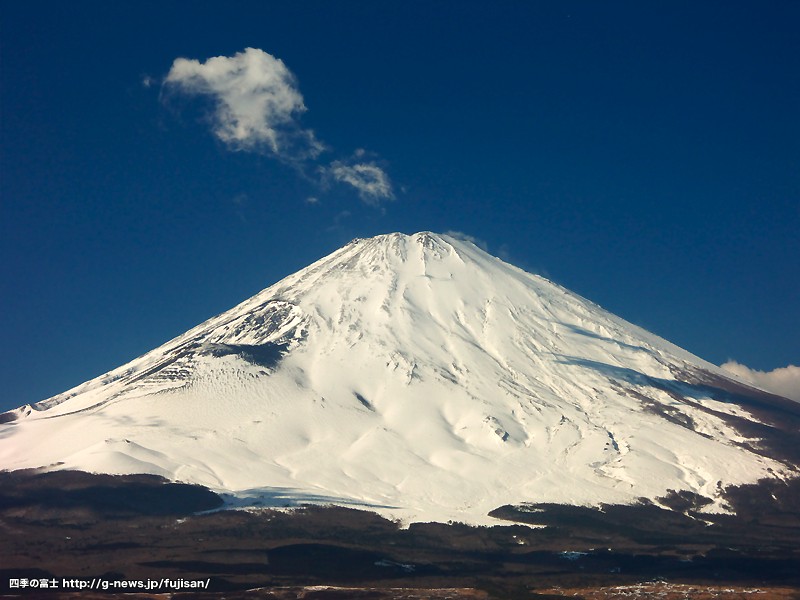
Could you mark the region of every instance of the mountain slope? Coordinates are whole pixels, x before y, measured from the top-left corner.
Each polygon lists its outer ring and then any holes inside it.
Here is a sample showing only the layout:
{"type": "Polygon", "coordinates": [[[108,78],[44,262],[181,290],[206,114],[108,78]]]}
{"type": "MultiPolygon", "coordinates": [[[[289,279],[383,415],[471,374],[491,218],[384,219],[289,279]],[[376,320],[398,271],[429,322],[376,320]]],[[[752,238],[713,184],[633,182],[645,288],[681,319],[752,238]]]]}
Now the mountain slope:
{"type": "Polygon", "coordinates": [[[321,502],[361,505],[408,520],[490,522],[487,513],[500,505],[527,502],[590,504],[655,499],[671,489],[692,491],[718,500],[723,486],[790,474],[797,458],[776,451],[790,447],[798,412],[791,403],[734,382],[719,369],[550,282],[509,265],[465,242],[429,233],[391,234],[352,243],[136,360],[65,393],[1,416],[0,468],[13,469],[44,466],[113,473],[153,473],[231,493],[241,502],[273,505],[321,502]]]}

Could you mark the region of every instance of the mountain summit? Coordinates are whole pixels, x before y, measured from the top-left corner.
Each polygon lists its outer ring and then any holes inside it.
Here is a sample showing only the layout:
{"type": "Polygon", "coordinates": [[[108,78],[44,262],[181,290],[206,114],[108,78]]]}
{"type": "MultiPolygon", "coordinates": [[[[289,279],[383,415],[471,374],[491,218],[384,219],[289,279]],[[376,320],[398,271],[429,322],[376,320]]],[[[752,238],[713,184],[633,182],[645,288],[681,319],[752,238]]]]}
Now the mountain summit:
{"type": "Polygon", "coordinates": [[[490,522],[488,513],[501,505],[540,502],[577,504],[632,503],[643,497],[656,501],[672,490],[686,490],[707,497],[720,509],[725,486],[790,475],[797,464],[784,424],[798,422],[798,405],[735,381],[718,368],[549,281],[509,265],[465,241],[426,232],[408,236],[397,233],[356,240],[231,309],[125,365],[55,397],[0,415],[0,469],[75,469],[106,473],[151,473],[206,486],[229,495],[231,502],[275,506],[319,502],[359,506],[407,520],[490,522]]]}

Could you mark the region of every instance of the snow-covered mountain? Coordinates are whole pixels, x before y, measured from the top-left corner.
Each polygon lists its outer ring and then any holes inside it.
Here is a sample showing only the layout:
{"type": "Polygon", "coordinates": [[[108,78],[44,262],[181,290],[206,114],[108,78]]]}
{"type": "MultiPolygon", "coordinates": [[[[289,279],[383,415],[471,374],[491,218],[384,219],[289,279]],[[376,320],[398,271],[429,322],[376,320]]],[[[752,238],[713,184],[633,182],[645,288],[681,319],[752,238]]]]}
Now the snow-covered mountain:
{"type": "Polygon", "coordinates": [[[487,513],[501,505],[531,502],[591,504],[661,497],[669,490],[689,490],[717,500],[723,486],[791,475],[794,461],[774,453],[762,434],[775,428],[770,410],[785,410],[781,399],[744,386],[716,367],[547,280],[511,266],[464,241],[430,233],[394,234],[355,241],[130,363],[50,399],[0,415],[0,469],[67,468],[109,473],[151,473],[208,486],[241,501],[276,505],[323,502],[367,507],[406,520],[492,522],[487,513]]]}

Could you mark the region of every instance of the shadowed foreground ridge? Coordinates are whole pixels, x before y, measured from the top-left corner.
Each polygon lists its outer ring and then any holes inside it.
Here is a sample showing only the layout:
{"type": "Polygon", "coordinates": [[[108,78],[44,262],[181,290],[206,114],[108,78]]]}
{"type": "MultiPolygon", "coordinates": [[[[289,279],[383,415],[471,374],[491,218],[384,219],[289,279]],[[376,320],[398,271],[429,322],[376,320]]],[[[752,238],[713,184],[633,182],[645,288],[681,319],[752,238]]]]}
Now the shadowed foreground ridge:
{"type": "Polygon", "coordinates": [[[763,590],[758,598],[789,598],[800,589],[800,485],[797,480],[781,483],[772,481],[727,490],[725,496],[736,515],[711,515],[700,512],[703,498],[675,493],[659,501],[672,510],[649,503],[591,508],[548,505],[498,509],[497,516],[542,526],[536,529],[516,523],[487,527],[437,523],[416,523],[405,529],[371,512],[339,507],[302,506],[287,512],[273,510],[192,512],[219,506],[219,499],[202,488],[172,484],[151,476],[106,476],[64,471],[51,473],[0,473],[0,584],[7,593],[8,578],[103,578],[108,581],[171,578],[211,581],[210,592],[226,592],[227,598],[476,598],[495,599],[557,597],[565,590],[582,590],[577,597],[620,597],[612,588],[662,580],[629,597],[671,597],[666,593],[687,593],[684,585],[697,591],[718,588],[714,598],[735,598],[721,590],[763,590]],[[121,498],[154,501],[150,509],[135,502],[116,502],[121,498]],[[308,586],[337,588],[313,591],[308,586]],[[65,498],[53,493],[63,489],[65,498]]]}

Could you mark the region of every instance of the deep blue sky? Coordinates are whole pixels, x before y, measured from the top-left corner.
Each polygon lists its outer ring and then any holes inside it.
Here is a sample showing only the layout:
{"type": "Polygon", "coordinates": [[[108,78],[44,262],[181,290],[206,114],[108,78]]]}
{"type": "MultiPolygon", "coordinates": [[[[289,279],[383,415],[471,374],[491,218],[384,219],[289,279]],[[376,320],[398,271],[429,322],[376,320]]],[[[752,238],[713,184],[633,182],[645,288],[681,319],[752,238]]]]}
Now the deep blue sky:
{"type": "Polygon", "coordinates": [[[43,399],[128,361],[356,238],[394,231],[461,231],[484,241],[490,251],[528,270],[538,272],[716,364],[732,359],[763,371],[800,362],[800,20],[799,2],[361,2],[43,2],[11,0],[0,3],[0,332],[0,410],[43,399]],[[298,168],[264,150],[234,148],[213,136],[212,100],[161,86],[176,58],[232,57],[249,46],[281,59],[292,73],[308,110],[297,120],[329,148],[317,161],[298,168]],[[320,182],[312,167],[352,158],[359,148],[391,178],[395,199],[374,205],[363,202],[353,187],[320,182]]]}

